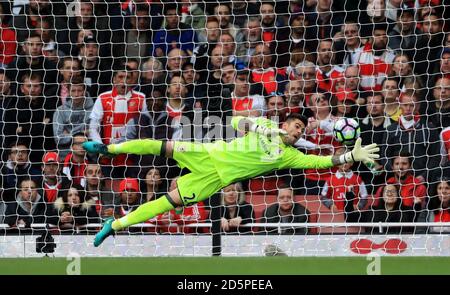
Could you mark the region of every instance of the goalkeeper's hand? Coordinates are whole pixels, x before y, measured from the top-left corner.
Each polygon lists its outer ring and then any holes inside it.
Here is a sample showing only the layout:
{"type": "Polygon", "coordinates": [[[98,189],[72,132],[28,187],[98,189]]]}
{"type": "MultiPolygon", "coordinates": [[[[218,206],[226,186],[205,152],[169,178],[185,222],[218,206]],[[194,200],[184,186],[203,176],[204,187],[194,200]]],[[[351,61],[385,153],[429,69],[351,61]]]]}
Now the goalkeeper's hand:
{"type": "Polygon", "coordinates": [[[378,159],[380,157],[378,153],[380,149],[377,145],[376,143],[371,144],[363,147],[361,145],[361,138],[358,138],[355,143],[355,145],[352,151],[344,154],[344,158],[346,163],[349,163],[361,161],[361,162],[366,163],[374,164],[374,159],[378,159]]]}
{"type": "Polygon", "coordinates": [[[251,132],[254,132],[263,135],[267,137],[273,138],[279,136],[285,136],[288,134],[285,130],[277,128],[272,128],[256,125],[258,124],[253,124],[250,129],[251,132]]]}

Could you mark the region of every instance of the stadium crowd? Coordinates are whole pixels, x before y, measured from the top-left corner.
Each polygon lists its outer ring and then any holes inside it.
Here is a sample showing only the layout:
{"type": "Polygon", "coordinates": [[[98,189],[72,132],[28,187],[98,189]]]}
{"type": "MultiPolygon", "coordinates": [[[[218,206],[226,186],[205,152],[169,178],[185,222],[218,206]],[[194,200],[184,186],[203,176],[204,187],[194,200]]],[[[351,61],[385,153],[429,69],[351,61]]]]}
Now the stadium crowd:
{"type": "MultiPolygon", "coordinates": [[[[268,222],[300,223],[321,220],[320,215],[343,216],[329,221],[366,222],[450,222],[450,7],[441,0],[351,0],[233,1],[83,0],[77,1],[0,1],[0,149],[2,160],[0,183],[0,222],[22,230],[34,223],[50,223],[66,231],[113,216],[121,217],[145,202],[163,195],[185,171],[179,169],[172,160],[156,156],[120,155],[114,158],[94,157],[83,150],[81,144],[89,139],[107,144],[142,138],[200,141],[228,140],[241,135],[230,130],[231,116],[266,117],[282,122],[289,113],[299,113],[309,117],[305,137],[295,144],[302,152],[320,155],[340,154],[346,149],[332,136],[333,123],[340,117],[354,118],[360,123],[363,145],[377,143],[381,148],[381,157],[374,167],[347,164],[328,170],[281,171],[224,188],[222,193],[221,224],[223,232],[314,233],[306,228],[239,227],[245,223],[268,222]],[[266,195],[273,195],[272,202],[257,206],[266,195]]],[[[147,222],[158,225],[145,231],[196,233],[209,231],[202,228],[187,228],[185,224],[209,221],[210,203],[202,203],[186,208],[179,208],[147,222]]],[[[414,228],[386,228],[387,233],[412,232],[414,228]]],[[[446,228],[429,227],[426,231],[450,231],[446,228]]]]}

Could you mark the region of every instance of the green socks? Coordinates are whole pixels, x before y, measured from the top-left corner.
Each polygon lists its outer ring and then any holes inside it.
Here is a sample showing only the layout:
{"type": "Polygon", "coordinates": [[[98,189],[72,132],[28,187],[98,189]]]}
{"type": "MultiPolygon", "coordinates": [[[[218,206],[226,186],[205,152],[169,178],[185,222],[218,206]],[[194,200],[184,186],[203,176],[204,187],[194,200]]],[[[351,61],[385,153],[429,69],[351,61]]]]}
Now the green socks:
{"type": "Polygon", "coordinates": [[[123,153],[141,155],[146,155],[150,154],[155,155],[160,155],[163,142],[159,140],[145,139],[143,140],[134,140],[128,141],[118,144],[112,144],[108,145],[108,151],[112,154],[121,154],[123,153]]]}
{"type": "Polygon", "coordinates": [[[156,200],[145,203],[140,206],[134,211],[119,219],[117,219],[112,223],[112,227],[115,231],[120,230],[129,226],[132,225],[144,222],[158,215],[171,210],[174,209],[173,205],[169,201],[165,195],[156,200]]]}

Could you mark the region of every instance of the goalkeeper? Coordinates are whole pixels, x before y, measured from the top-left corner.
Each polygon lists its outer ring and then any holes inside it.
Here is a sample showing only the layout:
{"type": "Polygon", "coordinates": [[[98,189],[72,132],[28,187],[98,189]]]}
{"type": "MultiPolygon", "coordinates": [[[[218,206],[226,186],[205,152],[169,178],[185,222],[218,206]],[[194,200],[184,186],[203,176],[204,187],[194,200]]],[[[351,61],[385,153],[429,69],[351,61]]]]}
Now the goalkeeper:
{"type": "Polygon", "coordinates": [[[290,114],[282,125],[280,130],[277,123],[261,117],[257,118],[234,117],[231,122],[233,128],[247,133],[244,137],[237,138],[230,142],[218,141],[211,143],[198,143],[174,141],[164,141],[148,139],[140,140],[133,140],[118,144],[111,144],[107,145],[91,141],[83,144],[84,149],[91,153],[98,153],[110,156],[124,153],[142,155],[149,154],[168,157],[175,159],[181,168],[187,168],[191,171],[177,180],[177,189],[156,200],[145,203],[129,214],[119,219],[110,218],[105,221],[101,231],[96,234],[94,241],[94,246],[98,246],[110,235],[117,231],[132,225],[144,222],[151,218],[180,206],[188,206],[206,199],[224,187],[232,183],[262,175],[274,170],[291,168],[304,169],[310,168],[321,169],[356,161],[371,162],[379,157],[377,144],[361,147],[361,139],[357,140],[353,150],[339,156],[326,156],[306,155],[292,147],[302,136],[308,120],[299,114],[290,114]]]}

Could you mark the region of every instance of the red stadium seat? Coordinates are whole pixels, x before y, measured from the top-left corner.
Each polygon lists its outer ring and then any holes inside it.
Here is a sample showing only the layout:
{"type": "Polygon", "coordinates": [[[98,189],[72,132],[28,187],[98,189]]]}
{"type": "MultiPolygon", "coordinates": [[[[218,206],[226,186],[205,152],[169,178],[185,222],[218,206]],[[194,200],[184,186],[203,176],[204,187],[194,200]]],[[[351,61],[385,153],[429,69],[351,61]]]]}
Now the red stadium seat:
{"type": "Polygon", "coordinates": [[[251,193],[256,194],[265,194],[276,195],[278,191],[278,189],[283,183],[283,182],[279,177],[275,176],[262,176],[264,177],[259,177],[252,179],[249,180],[249,182],[248,186],[251,193]]]}

